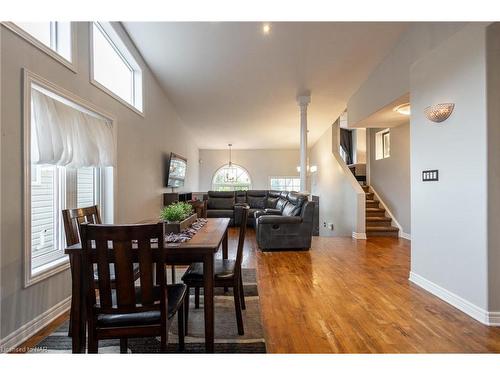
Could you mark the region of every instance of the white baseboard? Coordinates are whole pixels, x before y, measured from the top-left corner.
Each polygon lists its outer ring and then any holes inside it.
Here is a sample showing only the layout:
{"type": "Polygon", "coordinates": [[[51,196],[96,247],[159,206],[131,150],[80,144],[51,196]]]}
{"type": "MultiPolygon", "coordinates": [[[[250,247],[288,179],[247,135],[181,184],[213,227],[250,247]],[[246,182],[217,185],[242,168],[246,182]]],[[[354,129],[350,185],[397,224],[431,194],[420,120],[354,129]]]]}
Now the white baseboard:
{"type": "Polygon", "coordinates": [[[399,237],[406,239],[411,241],[411,235],[407,233],[405,233],[400,230],[399,233],[399,237]]]}
{"type": "Polygon", "coordinates": [[[53,321],[71,307],[71,295],[34,319],[20,327],[20,328],[10,334],[0,341],[0,346],[3,352],[7,352],[19,346],[23,342],[28,339],[53,321]]]}
{"type": "Polygon", "coordinates": [[[366,233],[364,233],[352,232],[352,238],[362,240],[366,240],[367,238],[366,233]]]}
{"type": "Polygon", "coordinates": [[[415,273],[410,272],[409,280],[422,288],[438,297],[458,309],[480,322],[489,326],[500,326],[500,312],[490,312],[483,309],[455,294],[415,273]]]}

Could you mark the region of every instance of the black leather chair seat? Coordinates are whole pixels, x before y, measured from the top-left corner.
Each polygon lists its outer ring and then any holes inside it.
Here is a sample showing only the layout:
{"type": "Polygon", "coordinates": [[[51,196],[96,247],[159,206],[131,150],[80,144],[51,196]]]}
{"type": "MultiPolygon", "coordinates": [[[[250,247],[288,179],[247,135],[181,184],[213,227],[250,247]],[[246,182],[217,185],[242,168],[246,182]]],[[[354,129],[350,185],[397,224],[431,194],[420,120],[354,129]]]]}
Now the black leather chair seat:
{"type": "MultiPolygon", "coordinates": [[[[157,311],[152,311],[124,314],[99,314],[97,317],[97,323],[98,327],[115,327],[138,326],[142,326],[159,324],[161,315],[159,310],[157,311]]],[[[175,284],[167,286],[168,310],[168,319],[171,319],[180,306],[186,293],[187,287],[183,284],[175,284]]],[[[159,299],[160,288],[156,287],[153,291],[155,300],[159,299]]],[[[136,287],[136,300],[140,302],[140,289],[136,287]]],[[[115,293],[113,293],[113,303],[115,303],[115,293]]]]}
{"type": "MultiPolygon", "coordinates": [[[[235,260],[226,259],[222,260],[217,258],[214,263],[214,279],[227,279],[233,277],[234,273],[235,265],[236,264],[235,260]]],[[[203,281],[203,263],[192,263],[181,279],[188,283],[191,281],[203,281]]]]}

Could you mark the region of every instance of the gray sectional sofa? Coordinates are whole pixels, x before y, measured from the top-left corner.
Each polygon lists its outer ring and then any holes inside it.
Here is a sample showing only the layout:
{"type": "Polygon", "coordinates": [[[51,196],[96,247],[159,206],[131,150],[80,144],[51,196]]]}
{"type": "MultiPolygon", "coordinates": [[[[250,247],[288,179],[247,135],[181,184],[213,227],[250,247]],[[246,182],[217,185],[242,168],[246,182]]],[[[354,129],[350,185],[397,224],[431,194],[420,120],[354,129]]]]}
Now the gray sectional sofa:
{"type": "Polygon", "coordinates": [[[212,218],[226,217],[231,219],[230,224],[237,226],[241,224],[242,207],[248,205],[250,208],[248,212],[248,223],[256,228],[256,237],[258,245],[262,250],[289,249],[310,249],[313,226],[314,207],[315,203],[309,200],[307,195],[294,192],[286,192],[267,190],[248,190],[250,191],[224,192],[209,191],[207,195],[207,217],[212,218]]]}

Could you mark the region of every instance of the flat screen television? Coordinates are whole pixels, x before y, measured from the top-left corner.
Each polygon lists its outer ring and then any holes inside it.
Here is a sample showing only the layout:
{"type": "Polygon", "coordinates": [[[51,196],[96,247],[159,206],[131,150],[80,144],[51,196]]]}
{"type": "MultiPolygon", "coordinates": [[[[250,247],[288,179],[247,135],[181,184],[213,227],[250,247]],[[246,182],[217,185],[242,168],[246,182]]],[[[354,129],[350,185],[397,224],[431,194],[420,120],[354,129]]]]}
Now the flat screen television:
{"type": "Polygon", "coordinates": [[[177,188],[184,186],[185,179],[187,166],[187,159],[181,156],[171,152],[166,171],[166,177],[167,187],[177,188]]]}

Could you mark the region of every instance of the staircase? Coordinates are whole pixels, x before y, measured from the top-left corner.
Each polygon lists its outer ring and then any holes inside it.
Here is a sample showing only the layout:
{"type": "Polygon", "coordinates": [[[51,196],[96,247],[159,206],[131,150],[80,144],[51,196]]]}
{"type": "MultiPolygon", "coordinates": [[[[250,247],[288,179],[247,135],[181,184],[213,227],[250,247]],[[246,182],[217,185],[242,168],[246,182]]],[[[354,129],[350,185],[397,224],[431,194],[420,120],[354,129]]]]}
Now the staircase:
{"type": "Polygon", "coordinates": [[[392,220],[385,215],[385,209],[380,207],[380,201],[375,200],[374,193],[370,191],[370,187],[365,185],[361,185],[366,195],[366,234],[368,238],[373,237],[399,237],[399,228],[392,226],[392,220]]]}

